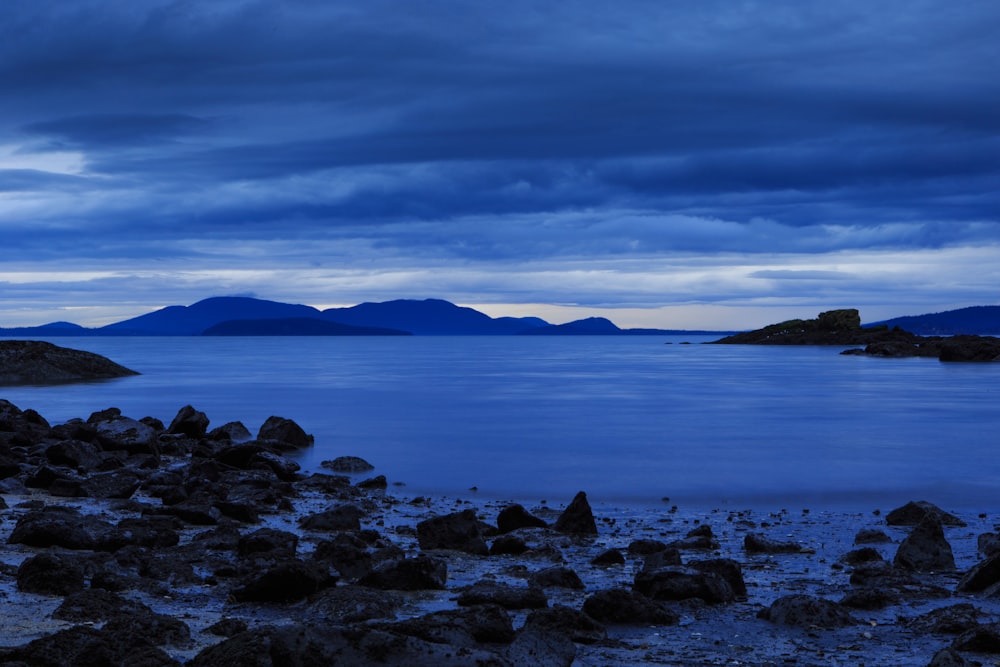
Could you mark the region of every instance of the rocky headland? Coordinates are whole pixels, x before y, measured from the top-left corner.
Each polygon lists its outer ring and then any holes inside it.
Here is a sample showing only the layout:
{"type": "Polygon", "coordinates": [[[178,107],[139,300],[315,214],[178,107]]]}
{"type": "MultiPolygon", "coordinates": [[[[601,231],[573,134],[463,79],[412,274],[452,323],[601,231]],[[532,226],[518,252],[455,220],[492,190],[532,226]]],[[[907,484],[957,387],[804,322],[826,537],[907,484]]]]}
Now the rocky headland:
{"type": "Polygon", "coordinates": [[[842,309],[820,313],[817,318],[808,320],[796,319],[770,325],[757,330],[735,334],[718,340],[718,344],[785,345],[865,346],[847,350],[843,354],[898,358],[907,357],[930,357],[945,361],[970,362],[985,362],[1000,361],[1000,338],[974,335],[936,336],[920,336],[896,327],[890,328],[886,326],[862,327],[859,310],[853,309],[842,309]]]}
{"type": "Polygon", "coordinates": [[[694,511],[663,504],[635,509],[592,504],[584,492],[567,502],[523,504],[398,495],[370,463],[349,454],[324,462],[323,472],[302,473],[294,454],[313,445],[312,438],[292,420],[270,416],[254,435],[238,421],[210,429],[208,416],[187,405],[167,425],[152,416],[136,420],[113,408],[52,426],[39,413],[0,400],[0,664],[5,665],[614,665],[957,665],[993,663],[1000,651],[1000,540],[991,514],[953,514],[921,501],[891,511],[850,514],[795,508],[777,511],[730,509],[694,511]]]}
{"type": "Polygon", "coordinates": [[[102,356],[93,353],[57,346],[47,342],[15,340],[1,340],[0,345],[0,386],[8,386],[34,384],[55,384],[101,380],[137,375],[136,371],[124,367],[102,356]]]}

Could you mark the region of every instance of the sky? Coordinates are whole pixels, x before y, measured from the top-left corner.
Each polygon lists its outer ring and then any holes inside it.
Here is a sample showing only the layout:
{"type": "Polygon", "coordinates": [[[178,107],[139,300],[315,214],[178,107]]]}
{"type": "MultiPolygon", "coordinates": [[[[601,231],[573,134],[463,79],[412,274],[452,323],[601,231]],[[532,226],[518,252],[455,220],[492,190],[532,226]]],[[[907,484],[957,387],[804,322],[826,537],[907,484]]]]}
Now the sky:
{"type": "Polygon", "coordinates": [[[442,298],[496,315],[536,315],[556,322],[602,314],[622,326],[743,329],[841,307],[859,307],[864,322],[1000,301],[1000,2],[982,1],[625,0],[604,1],[338,0],[3,0],[0,8],[0,328],[66,320],[94,326],[214,295],[242,295],[323,307],[402,298],[442,298]]]}

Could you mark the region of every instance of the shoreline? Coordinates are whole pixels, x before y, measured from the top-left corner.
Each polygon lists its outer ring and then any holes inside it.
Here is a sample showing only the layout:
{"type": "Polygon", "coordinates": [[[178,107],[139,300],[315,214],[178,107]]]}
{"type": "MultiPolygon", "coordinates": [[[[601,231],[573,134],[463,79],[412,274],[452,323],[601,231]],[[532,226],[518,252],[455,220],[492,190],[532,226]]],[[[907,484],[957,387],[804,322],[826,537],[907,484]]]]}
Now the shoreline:
{"type": "MultiPolygon", "coordinates": [[[[121,664],[213,664],[225,648],[245,657],[261,650],[254,642],[289,645],[289,627],[323,645],[329,656],[358,656],[357,635],[381,644],[381,658],[358,664],[774,665],[894,664],[923,666],[961,637],[961,632],[937,633],[906,620],[960,604],[972,604],[983,613],[965,632],[1000,621],[1000,599],[956,591],[964,575],[984,560],[978,537],[996,531],[996,514],[957,512],[965,526],[944,526],[941,531],[954,557],[954,568],[918,572],[892,564],[915,527],[887,525],[888,507],[855,512],[799,507],[778,510],[717,507],[707,510],[671,501],[643,507],[584,500],[597,534],[558,528],[577,500],[554,498],[524,504],[527,515],[546,523],[499,534],[500,515],[511,507],[510,500],[413,495],[364,473],[301,474],[275,441],[260,437],[240,442],[199,432],[176,420],[156,433],[157,453],[114,449],[112,439],[76,440],[79,449],[101,454],[88,466],[69,468],[54,461],[60,426],[47,428],[48,437],[28,445],[27,430],[2,432],[6,457],[24,456],[18,473],[6,476],[0,489],[0,596],[6,609],[0,629],[0,662],[59,649],[64,659],[75,642],[105,642],[115,650],[120,608],[62,621],[51,616],[69,597],[101,591],[141,610],[135,617],[153,619],[149,652],[161,662],[125,661],[121,664]],[[734,563],[746,593],[670,599],[658,588],[648,598],[653,608],[676,617],[673,622],[595,620],[582,610],[605,591],[638,591],[643,574],[700,577],[715,587],[735,584],[731,572],[721,579],[709,570],[734,563]],[[111,531],[129,525],[121,546],[10,543],[32,519],[60,517],[59,507],[78,507],[71,524],[111,531]],[[46,554],[83,568],[78,587],[67,593],[27,591],[26,563],[46,554]],[[442,585],[405,590],[364,583],[367,573],[404,563],[442,563],[448,572],[442,585]],[[246,599],[255,581],[290,565],[328,577],[289,600],[246,599]],[[822,614],[799,626],[774,621],[776,600],[805,595],[834,602],[850,623],[827,628],[822,614]],[[136,475],[136,488],[118,498],[57,495],[110,474],[106,481],[136,475]],[[475,520],[458,530],[458,543],[428,545],[424,532],[429,523],[455,520],[470,509],[475,520]],[[202,493],[213,486],[228,493],[214,504],[235,513],[257,511],[241,520],[215,512],[196,513],[202,493]],[[509,626],[510,635],[485,641],[475,635],[485,608],[509,626]],[[39,466],[58,473],[48,487],[16,488],[22,480],[39,484],[39,466]],[[854,544],[861,530],[884,532],[888,543],[854,544]],[[166,480],[178,475],[189,496],[177,503],[166,480]],[[465,606],[462,597],[481,592],[492,607],[465,606]],[[620,564],[594,564],[596,558],[614,549],[621,556],[620,564]],[[775,549],[756,553],[747,546],[752,534],[775,549]],[[273,495],[238,496],[246,488],[284,491],[273,495]],[[866,562],[846,562],[843,557],[867,547],[866,562]],[[245,546],[264,531],[269,548],[245,546]],[[195,478],[213,473],[222,475],[205,488],[195,478]],[[506,553],[485,554],[477,550],[501,551],[497,544],[517,547],[506,553]],[[365,609],[361,617],[345,613],[344,606],[365,609]],[[668,555],[681,563],[649,564],[668,555]],[[508,600],[532,592],[534,602],[508,600]],[[216,635],[223,620],[230,636],[216,635]]],[[[78,425],[78,434],[140,423],[106,412],[78,425]]],[[[119,631],[134,642],[142,624],[119,631]]],[[[984,658],[972,650],[961,652],[969,660],[984,658]]],[[[53,570],[47,586],[63,582],[53,570]]],[[[186,424],[199,421],[192,408],[186,424]]]]}

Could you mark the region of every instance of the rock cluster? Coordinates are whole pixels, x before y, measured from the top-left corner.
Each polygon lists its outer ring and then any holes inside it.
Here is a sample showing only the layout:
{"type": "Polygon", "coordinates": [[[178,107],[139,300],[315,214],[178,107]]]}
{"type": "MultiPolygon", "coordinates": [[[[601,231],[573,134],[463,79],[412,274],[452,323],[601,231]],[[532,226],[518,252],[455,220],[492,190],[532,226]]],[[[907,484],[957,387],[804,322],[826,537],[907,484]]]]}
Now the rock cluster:
{"type": "MultiPolygon", "coordinates": [[[[0,400],[0,493],[29,499],[10,507],[0,504],[9,555],[20,554],[20,563],[0,570],[20,594],[61,598],[50,619],[65,624],[58,630],[0,650],[0,664],[65,665],[277,665],[300,664],[402,665],[571,665],[581,651],[623,651],[621,641],[609,638],[608,626],[671,627],[695,615],[749,616],[763,634],[856,632],[864,613],[957,595],[979,600],[1000,590],[1000,557],[993,532],[980,536],[984,559],[966,572],[958,572],[948,534],[963,522],[929,503],[913,503],[888,514],[886,524],[908,532],[895,546],[884,532],[868,529],[858,532],[855,542],[896,549],[890,560],[872,545],[834,556],[833,567],[849,590],[840,600],[802,591],[755,588],[759,572],[783,561],[813,557],[816,546],[765,535],[766,522],[741,527],[742,539],[716,534],[706,522],[664,538],[609,531],[614,522],[596,519],[585,493],[578,493],[563,511],[530,511],[510,502],[491,514],[468,506],[394,526],[384,513],[403,504],[344,475],[303,474],[289,455],[313,443],[295,421],[271,416],[253,438],[241,423],[210,429],[208,416],[186,405],[167,426],[154,418],[132,419],[112,408],[55,427],[34,412],[0,400]],[[199,607],[166,610],[154,601],[183,598],[200,590],[222,614],[197,633],[190,624],[199,607]],[[418,601],[442,591],[432,610],[418,610],[418,601]]],[[[959,664],[971,654],[1000,652],[997,618],[964,601],[906,621],[911,632],[954,637],[950,646],[939,640],[922,664],[959,664]]],[[[683,664],[696,664],[705,655],[692,653],[683,664]]],[[[640,659],[632,652],[621,665],[640,659]]]]}

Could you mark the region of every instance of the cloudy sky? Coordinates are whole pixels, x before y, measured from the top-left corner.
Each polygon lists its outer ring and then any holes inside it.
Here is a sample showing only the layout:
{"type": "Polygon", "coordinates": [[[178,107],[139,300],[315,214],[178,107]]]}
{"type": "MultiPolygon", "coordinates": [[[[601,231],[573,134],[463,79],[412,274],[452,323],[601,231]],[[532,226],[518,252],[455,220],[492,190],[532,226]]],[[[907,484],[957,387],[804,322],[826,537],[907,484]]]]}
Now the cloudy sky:
{"type": "Polygon", "coordinates": [[[95,325],[215,295],[238,294],[323,306],[403,298],[441,297],[495,314],[531,314],[562,322],[584,314],[605,314],[623,326],[744,328],[837,307],[859,307],[865,321],[1000,301],[1000,2],[983,1],[617,0],[475,2],[471,0],[217,0],[3,0],[0,14],[0,327],[64,320],[95,325]]]}

